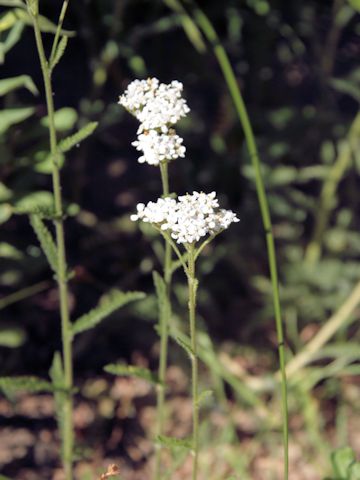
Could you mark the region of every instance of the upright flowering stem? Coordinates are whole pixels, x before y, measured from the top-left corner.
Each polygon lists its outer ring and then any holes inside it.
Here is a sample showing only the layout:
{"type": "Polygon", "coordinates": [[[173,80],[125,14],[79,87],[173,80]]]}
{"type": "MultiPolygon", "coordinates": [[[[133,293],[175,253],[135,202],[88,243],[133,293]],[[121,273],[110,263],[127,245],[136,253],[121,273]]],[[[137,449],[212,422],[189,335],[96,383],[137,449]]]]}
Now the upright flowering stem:
{"type": "MultiPolygon", "coordinates": [[[[156,437],[163,434],[165,419],[165,400],[166,388],[165,384],[168,352],[168,343],[169,321],[171,314],[171,302],[170,297],[172,273],[172,248],[168,240],[165,238],[164,269],[164,280],[166,288],[166,304],[167,308],[160,321],[160,352],[158,372],[159,382],[157,390],[157,414],[156,437]]],[[[163,193],[163,197],[169,196],[168,162],[160,162],[160,168],[163,193]]],[[[155,460],[155,480],[160,480],[161,476],[161,447],[159,444],[156,449],[155,460]]]]}
{"type": "Polygon", "coordinates": [[[73,402],[72,398],[73,378],[72,351],[72,341],[68,299],[67,272],[64,234],[63,219],[63,212],[60,177],[58,162],[58,152],[54,113],[54,106],[52,92],[52,87],[51,74],[45,53],[39,23],[38,4],[36,0],[28,0],[28,9],[33,22],[36,44],[39,57],[44,82],[48,115],[49,129],[50,147],[52,162],[52,177],[55,212],[55,226],[58,267],[57,272],[57,277],[60,305],[60,310],[62,334],[63,361],[64,367],[64,387],[66,391],[66,397],[64,401],[63,418],[63,443],[62,447],[65,476],[65,480],[73,480],[72,468],[73,446],[73,425],[72,420],[73,402]]]}
{"type": "Polygon", "coordinates": [[[254,168],[255,176],[255,182],[266,239],[269,266],[273,295],[273,301],[278,344],[278,351],[281,374],[281,382],[283,429],[284,461],[284,480],[288,480],[288,416],[287,383],[285,367],[285,347],[281,309],[275,245],[272,225],[268,202],[261,172],[261,166],[260,159],[253,131],[246,107],[233,70],[228,57],[213,26],[208,18],[200,8],[195,7],[193,13],[196,21],[213,47],[214,53],[221,69],[233,100],[243,129],[250,159],[254,168]]]}
{"type": "Polygon", "coordinates": [[[190,329],[191,351],[192,381],[193,422],[193,440],[192,444],[193,452],[193,459],[192,480],[196,480],[197,476],[198,466],[199,438],[199,398],[198,375],[197,339],[196,336],[196,297],[198,282],[195,276],[195,256],[194,245],[191,245],[188,250],[188,266],[187,270],[188,290],[189,325],[190,329]]]}

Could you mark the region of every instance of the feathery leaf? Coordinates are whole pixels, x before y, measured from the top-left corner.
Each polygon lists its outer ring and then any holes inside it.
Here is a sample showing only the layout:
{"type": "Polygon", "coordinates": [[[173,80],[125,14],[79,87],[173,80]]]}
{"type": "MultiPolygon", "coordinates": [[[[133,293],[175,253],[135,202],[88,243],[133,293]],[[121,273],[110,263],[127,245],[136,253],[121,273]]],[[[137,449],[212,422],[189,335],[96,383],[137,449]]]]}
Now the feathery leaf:
{"type": "Polygon", "coordinates": [[[49,264],[53,271],[57,274],[58,265],[57,250],[51,234],[43,221],[39,215],[33,214],[30,217],[30,222],[33,229],[38,239],[42,249],[47,258],[49,264]]]}
{"type": "Polygon", "coordinates": [[[49,382],[37,377],[33,376],[21,376],[17,377],[0,377],[0,389],[4,391],[11,392],[21,391],[32,392],[38,392],[42,391],[46,392],[50,392],[54,390],[52,386],[49,382]]]}
{"type": "Polygon", "coordinates": [[[157,438],[157,442],[161,444],[163,446],[169,448],[179,448],[177,447],[185,448],[191,450],[192,448],[192,443],[191,439],[180,439],[178,438],[161,435],[160,434],[157,438]]]}
{"type": "Polygon", "coordinates": [[[59,142],[58,149],[63,153],[68,151],[78,144],[83,140],[92,134],[97,127],[98,122],[90,122],[74,134],[70,136],[59,142]]]}
{"type": "Polygon", "coordinates": [[[123,292],[119,290],[113,290],[103,297],[97,307],[91,310],[86,314],[77,319],[72,326],[72,333],[75,335],[81,332],[91,329],[101,322],[105,318],[114,312],[114,311],[130,302],[144,298],[146,294],[137,291],[123,292]]]}
{"type": "Polygon", "coordinates": [[[65,51],[68,41],[68,37],[64,36],[63,36],[58,44],[54,55],[52,59],[51,60],[49,68],[51,72],[59,62],[63,55],[65,51]]]}
{"type": "MultiPolygon", "coordinates": [[[[56,409],[56,418],[61,441],[64,437],[64,408],[65,404],[66,394],[64,390],[64,375],[61,356],[59,352],[55,352],[52,364],[49,371],[49,375],[51,379],[54,390],[55,390],[54,397],[56,409]]],[[[63,456],[63,452],[61,452],[62,458],[63,456]]]]}
{"type": "Polygon", "coordinates": [[[130,376],[139,378],[147,381],[155,385],[159,384],[159,381],[156,375],[153,374],[149,369],[142,367],[123,364],[119,363],[120,364],[110,364],[105,366],[104,369],[107,373],[109,373],[120,376],[130,376]]]}

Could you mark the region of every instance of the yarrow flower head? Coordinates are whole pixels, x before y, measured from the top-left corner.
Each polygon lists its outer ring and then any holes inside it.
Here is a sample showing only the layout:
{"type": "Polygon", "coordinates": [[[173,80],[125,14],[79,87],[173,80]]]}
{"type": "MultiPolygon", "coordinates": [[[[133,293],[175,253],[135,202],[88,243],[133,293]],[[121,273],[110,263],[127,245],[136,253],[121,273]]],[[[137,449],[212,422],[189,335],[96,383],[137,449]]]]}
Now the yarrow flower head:
{"type": "Polygon", "coordinates": [[[169,126],[174,125],[180,118],[185,117],[190,110],[186,102],[182,97],[183,86],[181,82],[175,80],[168,84],[160,83],[158,79],[154,78],[150,78],[146,80],[135,80],[130,83],[123,95],[120,96],[119,103],[134,115],[140,121],[139,134],[145,130],[159,129],[165,134],[168,130],[169,126]]]}
{"type": "Polygon", "coordinates": [[[182,144],[184,140],[180,137],[172,130],[167,133],[159,133],[155,130],[149,130],[139,135],[137,140],[131,143],[139,151],[144,152],[138,159],[139,163],[147,163],[151,165],[159,165],[160,162],[169,161],[180,157],[184,157],[186,149],[182,144]]]}
{"type": "Polygon", "coordinates": [[[187,194],[183,196],[179,196],[177,200],[168,197],[159,199],[155,202],[149,202],[146,206],[142,203],[137,205],[137,213],[131,216],[132,221],[141,220],[153,224],[164,231],[168,231],[173,239],[180,244],[193,244],[207,235],[214,235],[229,227],[231,223],[239,222],[239,220],[233,211],[219,208],[218,200],[214,191],[209,194],[194,191],[192,194],[187,194]]]}

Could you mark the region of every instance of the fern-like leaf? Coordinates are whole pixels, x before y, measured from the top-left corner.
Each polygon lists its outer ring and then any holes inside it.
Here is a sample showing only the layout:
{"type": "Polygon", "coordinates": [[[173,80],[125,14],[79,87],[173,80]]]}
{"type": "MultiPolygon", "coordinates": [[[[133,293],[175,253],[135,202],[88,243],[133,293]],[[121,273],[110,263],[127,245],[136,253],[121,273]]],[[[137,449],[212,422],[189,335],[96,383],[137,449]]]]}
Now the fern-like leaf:
{"type": "Polygon", "coordinates": [[[108,373],[119,376],[127,376],[136,377],[147,381],[155,385],[159,384],[158,378],[151,371],[146,368],[142,367],[123,364],[110,364],[104,367],[104,370],[108,373]]]}
{"type": "Polygon", "coordinates": [[[73,135],[69,136],[61,141],[59,143],[58,147],[60,152],[64,153],[70,150],[77,145],[86,138],[92,134],[97,127],[98,122],[90,122],[73,135]]]}
{"type": "Polygon", "coordinates": [[[133,301],[141,299],[145,297],[145,293],[136,291],[132,292],[123,292],[115,289],[103,297],[97,307],[96,307],[86,314],[82,316],[73,323],[72,330],[73,336],[81,332],[91,329],[101,322],[105,318],[121,307],[133,301]]]}
{"type": "Polygon", "coordinates": [[[54,241],[50,232],[41,218],[41,217],[33,213],[30,217],[30,222],[37,237],[40,243],[42,249],[47,259],[49,264],[54,272],[57,273],[58,267],[57,250],[54,241]]]}
{"type": "Polygon", "coordinates": [[[18,377],[0,377],[0,389],[6,392],[11,392],[11,393],[19,391],[34,392],[50,392],[54,390],[50,382],[46,381],[34,376],[20,376],[18,377]]]}
{"type": "MultiPolygon", "coordinates": [[[[64,379],[64,375],[61,356],[59,352],[55,352],[52,364],[49,371],[49,375],[51,379],[54,390],[54,395],[56,410],[56,418],[59,432],[61,440],[63,440],[64,436],[64,410],[66,395],[65,390],[64,379]]],[[[63,450],[61,454],[63,458],[63,450]]],[[[62,446],[63,442],[61,441],[62,446]]]]}
{"type": "Polygon", "coordinates": [[[189,450],[192,450],[192,443],[191,439],[180,439],[178,438],[161,435],[160,434],[157,438],[157,442],[163,446],[169,448],[185,448],[189,450]]]}
{"type": "Polygon", "coordinates": [[[67,46],[68,41],[68,37],[64,36],[63,36],[58,44],[54,55],[50,63],[50,71],[52,71],[59,62],[63,55],[67,46]]]}
{"type": "Polygon", "coordinates": [[[30,222],[39,241],[42,249],[48,261],[50,266],[55,273],[57,273],[58,265],[57,252],[55,244],[51,234],[45,224],[42,220],[38,215],[30,215],[30,222]]]}

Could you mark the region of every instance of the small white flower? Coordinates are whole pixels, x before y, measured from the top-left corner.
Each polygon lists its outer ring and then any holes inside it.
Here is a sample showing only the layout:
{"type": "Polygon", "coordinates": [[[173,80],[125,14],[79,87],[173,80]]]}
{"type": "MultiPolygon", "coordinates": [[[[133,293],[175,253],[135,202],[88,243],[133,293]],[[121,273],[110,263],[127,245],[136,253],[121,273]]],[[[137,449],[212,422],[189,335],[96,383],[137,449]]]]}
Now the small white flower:
{"type": "Polygon", "coordinates": [[[159,80],[155,78],[145,80],[135,80],[129,84],[124,94],[120,96],[118,103],[128,110],[132,113],[139,111],[148,101],[154,97],[154,91],[158,88],[159,80]]]}
{"type": "Polygon", "coordinates": [[[184,157],[186,149],[182,144],[184,140],[173,132],[167,133],[159,133],[155,130],[150,130],[138,135],[138,139],[131,144],[139,151],[143,151],[143,155],[138,158],[139,163],[147,163],[151,165],[159,165],[160,162],[172,160],[180,157],[184,157]]]}
{"type": "Polygon", "coordinates": [[[137,214],[130,217],[132,221],[140,220],[157,225],[161,229],[170,233],[172,238],[179,244],[192,244],[198,241],[207,235],[213,235],[229,227],[231,223],[240,222],[235,213],[230,210],[220,209],[215,191],[208,194],[196,191],[191,194],[181,196],[176,200],[168,197],[164,199],[160,198],[155,202],[149,202],[145,207],[144,204],[137,204],[137,214]]]}
{"type": "Polygon", "coordinates": [[[124,94],[120,96],[119,103],[132,113],[141,123],[138,134],[145,130],[160,129],[163,133],[167,132],[170,125],[174,125],[180,118],[185,117],[190,110],[182,96],[183,84],[178,81],[173,81],[169,84],[159,83],[159,80],[155,78],[150,78],[147,80],[135,80],[130,83],[124,94]]]}

